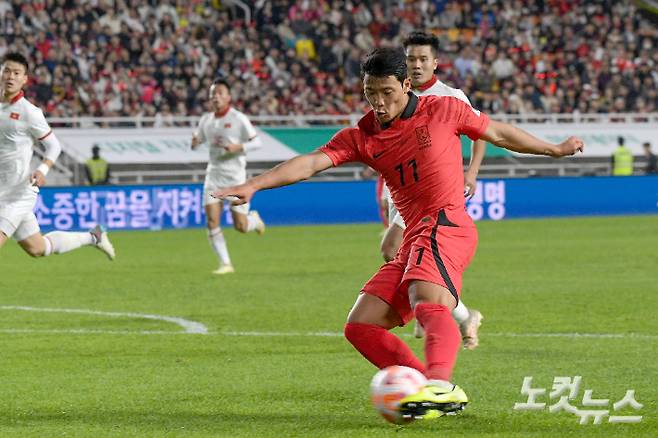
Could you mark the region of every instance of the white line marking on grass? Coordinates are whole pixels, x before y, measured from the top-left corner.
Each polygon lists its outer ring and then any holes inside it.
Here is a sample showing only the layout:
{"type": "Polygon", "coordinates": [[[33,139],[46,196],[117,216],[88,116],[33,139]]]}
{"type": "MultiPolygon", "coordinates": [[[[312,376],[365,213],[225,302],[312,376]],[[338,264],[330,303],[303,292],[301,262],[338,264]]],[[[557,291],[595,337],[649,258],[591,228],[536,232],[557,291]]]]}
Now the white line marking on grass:
{"type": "Polygon", "coordinates": [[[165,331],[147,330],[139,331],[117,330],[84,329],[11,329],[0,329],[0,333],[15,334],[97,334],[128,335],[178,335],[199,334],[197,333],[192,333],[181,331],[165,331]]]}
{"type": "MultiPolygon", "coordinates": [[[[619,339],[625,339],[629,338],[638,339],[649,339],[653,340],[658,339],[658,335],[651,335],[630,333],[626,334],[586,333],[512,333],[500,332],[488,333],[486,332],[481,335],[484,337],[542,337],[587,338],[604,339],[608,338],[619,339]]],[[[334,332],[309,332],[305,333],[301,332],[248,332],[229,331],[218,333],[218,334],[226,336],[263,337],[341,337],[344,333],[334,332]]],[[[412,337],[412,334],[400,334],[404,337],[412,337]]]]}
{"type": "MultiPolygon", "coordinates": [[[[210,332],[202,333],[186,331],[167,331],[145,330],[141,331],[85,329],[27,329],[10,328],[6,329],[0,329],[0,333],[17,334],[25,333],[48,334],[100,334],[123,335],[174,335],[203,334],[209,336],[248,337],[326,337],[331,338],[342,337],[344,333],[336,332],[249,332],[230,331],[224,332],[210,332]]],[[[651,335],[631,333],[625,334],[584,333],[513,333],[485,333],[484,337],[548,338],[603,339],[631,339],[658,340],[658,335],[651,335]]],[[[412,334],[401,334],[400,336],[410,338],[412,334]]]]}
{"type": "MultiPolygon", "coordinates": [[[[125,312],[108,312],[85,309],[50,308],[41,308],[25,306],[0,306],[0,310],[13,310],[39,312],[84,314],[117,317],[123,317],[164,321],[176,324],[183,328],[183,331],[139,330],[132,331],[128,330],[67,329],[26,329],[14,328],[0,329],[0,333],[76,334],[104,334],[127,335],[168,335],[197,334],[236,337],[343,337],[343,332],[277,332],[255,331],[235,331],[209,332],[206,326],[201,323],[180,318],[160,315],[125,312]]],[[[489,333],[485,332],[484,337],[550,338],[613,339],[635,339],[658,340],[658,335],[630,333],[525,333],[497,332],[489,333]]],[[[411,334],[400,334],[404,337],[411,337],[411,334]]]]}
{"type": "Polygon", "coordinates": [[[604,339],[608,338],[617,339],[626,339],[630,338],[635,339],[658,339],[658,335],[631,333],[620,333],[616,334],[612,333],[508,333],[500,332],[502,333],[485,333],[484,336],[505,337],[535,337],[584,338],[604,339]]]}
{"type": "MultiPolygon", "coordinates": [[[[0,310],[14,310],[34,312],[67,313],[97,315],[115,317],[125,317],[139,319],[159,320],[176,324],[182,328],[186,334],[208,334],[208,329],[204,324],[194,321],[192,321],[177,317],[150,314],[146,314],[127,312],[108,312],[85,309],[49,308],[43,308],[24,306],[0,306],[0,310]]],[[[82,333],[111,333],[114,331],[92,330],[78,331],[82,333]]],[[[141,333],[136,331],[127,331],[124,333],[141,333]]],[[[151,331],[147,333],[159,334],[159,331],[151,331]]]]}
{"type": "Polygon", "coordinates": [[[225,336],[250,337],[342,337],[344,333],[334,332],[275,332],[237,331],[227,331],[218,333],[218,334],[225,336]]]}

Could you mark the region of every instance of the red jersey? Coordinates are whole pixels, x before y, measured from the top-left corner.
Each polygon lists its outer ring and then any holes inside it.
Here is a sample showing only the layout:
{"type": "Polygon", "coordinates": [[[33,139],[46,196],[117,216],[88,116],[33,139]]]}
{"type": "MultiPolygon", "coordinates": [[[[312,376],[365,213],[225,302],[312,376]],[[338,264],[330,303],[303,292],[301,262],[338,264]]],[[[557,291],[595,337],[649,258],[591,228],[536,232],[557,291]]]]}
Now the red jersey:
{"type": "Polygon", "coordinates": [[[358,123],[356,127],[341,129],[320,151],[329,156],[335,166],[348,162],[362,162],[380,172],[390,190],[392,199],[408,228],[413,228],[425,215],[436,214],[441,209],[445,210],[451,223],[461,227],[475,227],[465,208],[463,166],[460,134],[465,134],[474,141],[480,138],[489,124],[489,118],[457,98],[449,96],[428,96],[418,97],[409,92],[409,102],[402,114],[387,127],[383,127],[376,119],[373,111],[368,112],[358,123]]]}

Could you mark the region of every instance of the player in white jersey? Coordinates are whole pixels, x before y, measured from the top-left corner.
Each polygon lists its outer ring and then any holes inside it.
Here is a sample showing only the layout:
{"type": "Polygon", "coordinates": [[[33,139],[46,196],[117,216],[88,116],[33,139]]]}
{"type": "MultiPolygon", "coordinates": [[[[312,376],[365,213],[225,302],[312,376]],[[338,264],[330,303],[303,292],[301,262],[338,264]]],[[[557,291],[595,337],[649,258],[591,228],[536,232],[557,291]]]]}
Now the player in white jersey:
{"type": "MultiPolygon", "coordinates": [[[[221,188],[242,184],[246,181],[246,153],[261,146],[261,141],[249,119],[241,112],[231,107],[231,98],[228,82],[216,79],[210,87],[210,100],[214,111],[203,115],[192,138],[192,150],[205,142],[209,150],[209,159],[204,186],[204,205],[206,214],[209,241],[219,260],[219,267],[213,273],[222,275],[234,272],[221,226],[221,213],[223,209],[223,201],[209,195],[213,192],[221,188]]],[[[243,233],[254,231],[259,234],[263,234],[266,226],[257,211],[249,211],[249,203],[231,207],[234,229],[243,233]]]]}
{"type": "MultiPolygon", "coordinates": [[[[462,90],[450,87],[437,79],[435,72],[438,65],[437,57],[439,46],[439,42],[436,36],[422,32],[413,32],[403,42],[407,57],[407,66],[414,93],[420,96],[428,95],[445,96],[453,96],[471,105],[468,99],[462,90]]],[[[459,325],[464,348],[469,349],[475,349],[479,343],[478,330],[483,318],[481,313],[477,310],[467,308],[460,299],[457,307],[453,310],[452,315],[459,325]]],[[[381,244],[381,251],[385,260],[389,261],[394,259],[402,242],[403,234],[406,227],[393,202],[389,198],[389,226],[384,234],[381,244]]],[[[486,143],[481,140],[472,143],[470,162],[464,175],[465,191],[465,196],[471,197],[475,193],[477,175],[485,153],[486,143]]],[[[423,337],[423,328],[416,322],[414,333],[416,337],[423,337]]]]}
{"type": "Polygon", "coordinates": [[[45,184],[45,178],[61,151],[61,147],[40,109],[24,98],[23,89],[28,79],[28,63],[25,57],[17,53],[9,53],[4,58],[0,67],[0,248],[9,239],[13,237],[26,253],[34,257],[38,257],[64,253],[88,245],[94,246],[106,254],[110,260],[114,259],[115,251],[106,233],[98,225],[88,232],[72,232],[54,231],[45,235],[41,234],[37,219],[33,211],[38,197],[39,187],[45,184]],[[30,168],[34,143],[38,141],[45,147],[44,160],[33,172],[30,168]]]}

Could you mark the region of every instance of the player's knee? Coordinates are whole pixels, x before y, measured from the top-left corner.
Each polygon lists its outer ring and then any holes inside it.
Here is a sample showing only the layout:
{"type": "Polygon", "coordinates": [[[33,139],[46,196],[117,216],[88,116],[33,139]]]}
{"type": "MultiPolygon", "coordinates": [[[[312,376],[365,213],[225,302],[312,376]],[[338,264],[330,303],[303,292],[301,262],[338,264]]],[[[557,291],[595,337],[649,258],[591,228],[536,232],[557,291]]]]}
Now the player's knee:
{"type": "Polygon", "coordinates": [[[363,332],[362,328],[363,324],[354,322],[348,322],[344,326],[344,335],[347,340],[352,344],[358,343],[358,342],[361,337],[363,332]]]}
{"type": "Polygon", "coordinates": [[[396,257],[399,248],[397,243],[392,239],[385,237],[382,242],[380,246],[380,251],[382,256],[386,262],[392,261],[396,257]]]}
{"type": "Polygon", "coordinates": [[[455,308],[457,301],[452,294],[447,289],[434,293],[410,293],[410,304],[414,310],[418,304],[435,304],[442,305],[447,307],[451,310],[455,308]]]}
{"type": "Polygon", "coordinates": [[[383,258],[386,262],[389,262],[396,258],[397,253],[397,249],[394,246],[384,243],[380,246],[380,251],[383,258]]]}

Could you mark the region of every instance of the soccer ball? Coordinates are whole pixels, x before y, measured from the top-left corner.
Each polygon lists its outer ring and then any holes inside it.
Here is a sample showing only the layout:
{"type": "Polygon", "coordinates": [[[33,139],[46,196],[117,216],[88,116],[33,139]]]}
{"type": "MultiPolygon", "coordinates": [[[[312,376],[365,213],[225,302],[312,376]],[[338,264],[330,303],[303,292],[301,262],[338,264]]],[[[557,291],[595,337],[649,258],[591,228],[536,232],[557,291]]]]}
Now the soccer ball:
{"type": "Polygon", "coordinates": [[[392,423],[399,424],[405,423],[412,420],[403,418],[399,411],[399,404],[400,400],[408,396],[419,392],[423,387],[427,385],[427,380],[423,374],[415,369],[403,366],[391,366],[379,371],[373,378],[371,382],[371,400],[375,408],[386,420],[392,423]]]}

